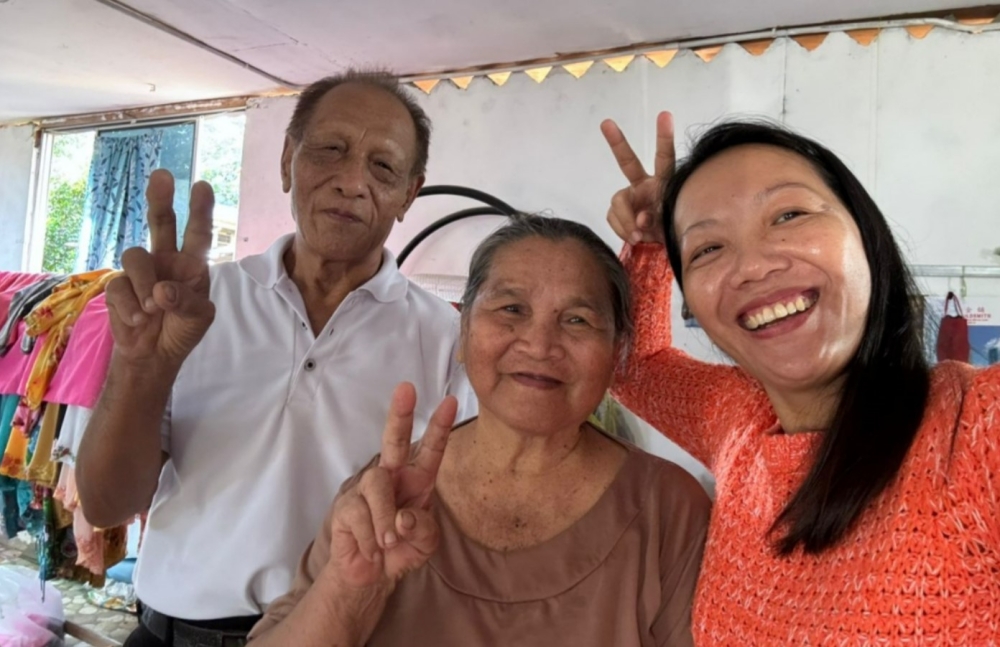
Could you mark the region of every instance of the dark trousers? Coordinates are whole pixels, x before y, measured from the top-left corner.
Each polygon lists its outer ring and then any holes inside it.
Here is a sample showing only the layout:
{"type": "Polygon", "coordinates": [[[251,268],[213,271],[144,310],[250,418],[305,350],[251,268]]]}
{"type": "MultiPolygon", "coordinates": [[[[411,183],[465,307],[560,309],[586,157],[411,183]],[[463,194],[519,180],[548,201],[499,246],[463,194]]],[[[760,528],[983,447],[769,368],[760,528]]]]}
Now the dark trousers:
{"type": "Polygon", "coordinates": [[[160,640],[147,629],[140,624],[129,636],[122,647],[170,647],[164,642],[160,640]]]}
{"type": "Polygon", "coordinates": [[[185,621],[170,619],[142,606],[140,601],[139,606],[140,625],[126,640],[123,647],[243,647],[246,643],[246,635],[260,617],[233,618],[205,621],[185,621]]]}
{"type": "MultiPolygon", "coordinates": [[[[162,641],[145,627],[140,624],[129,636],[122,647],[188,647],[192,644],[185,641],[172,641],[169,643],[162,641]]],[[[237,639],[229,639],[226,643],[237,645],[237,639]]]]}

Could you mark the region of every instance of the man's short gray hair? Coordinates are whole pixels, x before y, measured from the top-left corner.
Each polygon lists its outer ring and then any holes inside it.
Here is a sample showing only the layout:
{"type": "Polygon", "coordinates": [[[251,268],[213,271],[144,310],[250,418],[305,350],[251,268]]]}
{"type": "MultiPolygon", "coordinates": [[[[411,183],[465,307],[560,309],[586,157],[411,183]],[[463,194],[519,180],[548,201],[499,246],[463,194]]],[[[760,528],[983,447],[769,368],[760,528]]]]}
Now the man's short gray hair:
{"type": "Polygon", "coordinates": [[[402,86],[394,75],[384,70],[365,70],[349,69],[344,72],[326,77],[315,82],[306,88],[298,98],[292,117],[286,130],[286,134],[295,141],[301,141],[318,103],[329,92],[339,86],[346,84],[358,84],[381,89],[392,95],[405,107],[412,118],[416,134],[416,157],[412,175],[421,175],[425,173],[428,160],[431,131],[431,123],[429,118],[410,93],[402,86]]]}

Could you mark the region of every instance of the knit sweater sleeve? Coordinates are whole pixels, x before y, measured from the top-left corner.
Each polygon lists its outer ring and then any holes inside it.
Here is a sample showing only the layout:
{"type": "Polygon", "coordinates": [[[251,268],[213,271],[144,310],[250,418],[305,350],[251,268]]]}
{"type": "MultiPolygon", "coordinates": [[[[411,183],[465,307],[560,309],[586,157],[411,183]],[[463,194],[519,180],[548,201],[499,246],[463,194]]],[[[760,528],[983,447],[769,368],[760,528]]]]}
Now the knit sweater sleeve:
{"type": "Polygon", "coordinates": [[[739,428],[773,414],[765,393],[759,383],[737,367],[701,362],[672,347],[671,306],[673,275],[662,246],[648,243],[624,247],[622,258],[630,277],[636,326],[635,339],[629,360],[616,377],[613,393],[625,406],[679,445],[712,470],[719,451],[730,434],[739,428]]]}
{"type": "Polygon", "coordinates": [[[995,540],[994,550],[1000,551],[1000,363],[974,372],[962,402],[961,416],[958,430],[972,445],[974,459],[982,472],[971,480],[982,485],[974,488],[982,497],[982,519],[993,526],[991,533],[995,540]]]}

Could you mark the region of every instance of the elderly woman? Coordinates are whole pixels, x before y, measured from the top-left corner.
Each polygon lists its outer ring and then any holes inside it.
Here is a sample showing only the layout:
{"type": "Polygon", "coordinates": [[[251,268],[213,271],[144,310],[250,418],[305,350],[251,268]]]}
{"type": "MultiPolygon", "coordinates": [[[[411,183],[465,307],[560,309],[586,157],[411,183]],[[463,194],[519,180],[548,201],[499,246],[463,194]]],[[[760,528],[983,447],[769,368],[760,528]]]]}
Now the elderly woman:
{"type": "Polygon", "coordinates": [[[691,644],[689,615],[710,506],[702,487],[682,469],[607,436],[587,422],[611,383],[614,370],[627,351],[632,324],[627,276],[613,252],[587,227],[561,219],[523,216],[489,236],[473,254],[462,314],[461,357],[480,403],[480,415],[450,431],[455,403],[443,402],[411,459],[408,455],[414,393],[408,386],[397,391],[384,437],[382,454],[361,474],[345,484],[322,531],[304,556],[294,590],[274,603],[251,635],[254,647],[432,644],[439,647],[583,645],[629,647],[691,644]]]}
{"type": "Polygon", "coordinates": [[[629,243],[625,252],[637,299],[637,345],[631,366],[615,389],[625,404],[703,461],[717,477],[717,495],[693,617],[696,644],[730,644],[738,636],[755,645],[995,645],[1000,635],[1000,366],[980,370],[950,361],[929,369],[922,351],[914,285],[886,219],[857,179],[835,155],[815,142],[770,124],[735,122],[714,126],[696,142],[689,157],[674,170],[671,118],[660,116],[656,176],[647,176],[614,123],[604,123],[603,129],[631,185],[614,197],[608,220],[629,243]],[[702,364],[670,346],[671,278],[676,277],[688,307],[712,341],[738,366],[702,364]]]}

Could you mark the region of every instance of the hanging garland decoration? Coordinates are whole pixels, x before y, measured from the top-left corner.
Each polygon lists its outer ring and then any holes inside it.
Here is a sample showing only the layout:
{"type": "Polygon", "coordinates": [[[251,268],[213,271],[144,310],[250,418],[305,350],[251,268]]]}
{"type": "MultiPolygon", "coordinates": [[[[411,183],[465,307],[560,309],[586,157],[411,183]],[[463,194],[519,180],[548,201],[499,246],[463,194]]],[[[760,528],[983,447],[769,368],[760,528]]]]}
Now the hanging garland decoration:
{"type": "Polygon", "coordinates": [[[705,40],[688,46],[666,47],[661,46],[622,54],[575,58],[564,63],[554,62],[499,71],[486,70],[475,72],[465,71],[456,76],[443,75],[412,79],[407,82],[426,94],[431,94],[445,80],[460,90],[467,90],[476,78],[486,79],[501,88],[516,74],[523,74],[539,84],[545,82],[555,72],[565,72],[578,80],[594,69],[598,62],[617,73],[624,73],[636,59],[643,58],[660,68],[670,65],[681,52],[690,52],[707,64],[711,63],[725,48],[740,47],[752,56],[763,56],[776,41],[791,41],[811,53],[822,46],[830,33],[843,32],[862,47],[870,47],[884,30],[903,28],[913,40],[923,40],[936,28],[955,30],[973,34],[1000,30],[1000,18],[995,9],[984,8],[957,13],[952,20],[936,19],[919,19],[860,24],[854,27],[846,25],[841,29],[829,29],[810,32],[808,28],[784,30],[789,35],[780,35],[770,38],[761,38],[751,35],[745,39],[734,37],[723,43],[705,40]]]}

